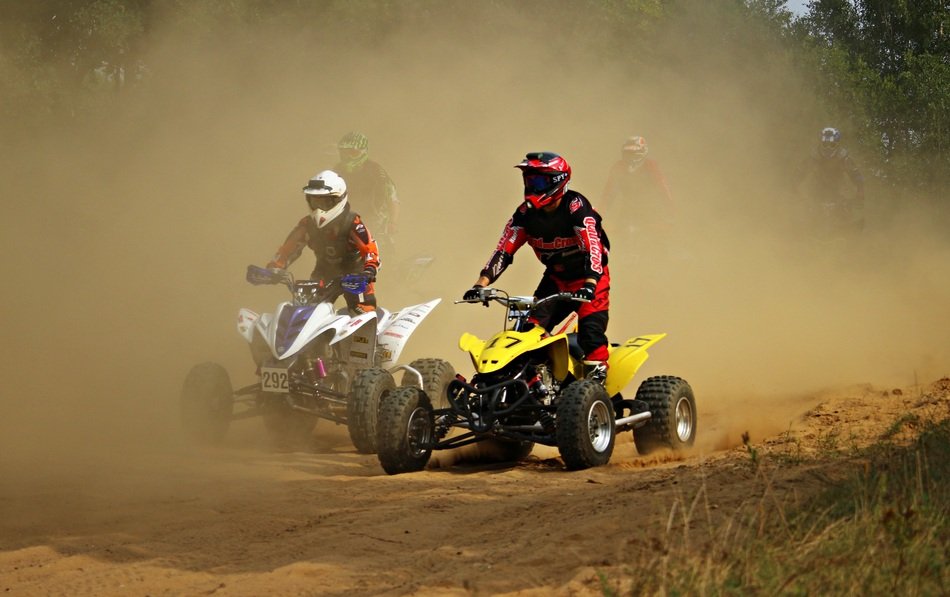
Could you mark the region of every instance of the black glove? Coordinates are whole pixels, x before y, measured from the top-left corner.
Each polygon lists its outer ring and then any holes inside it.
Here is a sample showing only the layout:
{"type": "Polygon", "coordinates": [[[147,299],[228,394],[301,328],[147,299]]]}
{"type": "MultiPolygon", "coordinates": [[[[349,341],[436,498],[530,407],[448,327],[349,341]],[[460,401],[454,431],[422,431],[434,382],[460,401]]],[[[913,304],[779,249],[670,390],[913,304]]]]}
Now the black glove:
{"type": "Polygon", "coordinates": [[[367,267],[362,271],[362,275],[366,278],[367,282],[370,283],[375,282],[376,278],[376,272],[373,268],[367,267]]]}
{"type": "Polygon", "coordinates": [[[464,293],[463,298],[464,301],[473,301],[482,299],[481,290],[485,287],[477,284],[471,288],[464,293]]]}
{"type": "Polygon", "coordinates": [[[583,302],[589,302],[594,299],[596,284],[591,282],[587,282],[580,288],[572,293],[572,299],[583,302]]]}

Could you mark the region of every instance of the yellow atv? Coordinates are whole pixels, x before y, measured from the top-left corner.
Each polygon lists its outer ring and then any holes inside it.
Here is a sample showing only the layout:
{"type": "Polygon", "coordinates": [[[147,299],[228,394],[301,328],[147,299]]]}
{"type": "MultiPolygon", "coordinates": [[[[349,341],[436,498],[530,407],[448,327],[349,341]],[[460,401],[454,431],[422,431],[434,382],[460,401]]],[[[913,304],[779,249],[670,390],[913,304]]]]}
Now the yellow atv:
{"type": "Polygon", "coordinates": [[[513,296],[493,288],[483,288],[478,299],[457,302],[488,304],[493,301],[506,307],[507,316],[503,329],[486,342],[465,332],[458,345],[470,355],[476,372],[469,381],[458,375],[445,386],[449,407],[435,410],[431,404],[442,402],[418,387],[400,387],[381,398],[378,419],[378,458],[386,473],[393,474],[423,470],[434,450],[452,449],[486,440],[497,444],[510,461],[526,457],[535,443],[558,448],[567,469],[578,470],[606,464],[611,457],[617,432],[632,431],[637,450],[643,455],[663,446],[679,451],[694,444],[697,417],[694,394],[687,381],[675,376],[652,376],[641,383],[633,400],[624,399],[620,393],[648,357],[647,349],[663,338],[665,334],[638,336],[611,346],[607,371],[586,365],[576,339],[576,312],[548,331],[529,322],[530,315],[548,301],[575,300],[569,292],[538,299],[528,296],[513,296]]]}

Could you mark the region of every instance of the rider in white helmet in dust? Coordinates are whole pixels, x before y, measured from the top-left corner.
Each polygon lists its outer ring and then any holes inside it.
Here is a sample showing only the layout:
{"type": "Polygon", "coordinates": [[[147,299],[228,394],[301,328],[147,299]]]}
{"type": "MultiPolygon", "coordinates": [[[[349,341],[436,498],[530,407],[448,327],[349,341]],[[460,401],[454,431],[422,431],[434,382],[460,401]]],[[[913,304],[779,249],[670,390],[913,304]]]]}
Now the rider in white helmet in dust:
{"type": "Polygon", "coordinates": [[[316,256],[316,263],[310,277],[315,280],[327,280],[346,274],[359,274],[365,277],[368,283],[365,291],[359,295],[344,293],[344,297],[351,312],[359,313],[376,309],[376,300],[373,283],[380,265],[379,253],[376,242],[358,214],[352,212],[349,205],[347,184],[341,176],[332,170],[325,170],[312,177],[303,189],[310,213],[302,218],[292,230],[267,267],[278,269],[285,269],[298,258],[306,247],[311,248],[316,256]]]}
{"type": "Polygon", "coordinates": [[[804,186],[808,194],[805,203],[812,210],[821,211],[820,206],[831,207],[825,210],[832,221],[827,223],[838,229],[851,228],[856,231],[862,229],[864,224],[862,212],[865,200],[864,177],[849,152],[842,144],[842,132],[834,127],[825,127],[820,131],[819,142],[811,154],[801,165],[796,173],[794,184],[795,189],[799,190],[804,186]]]}

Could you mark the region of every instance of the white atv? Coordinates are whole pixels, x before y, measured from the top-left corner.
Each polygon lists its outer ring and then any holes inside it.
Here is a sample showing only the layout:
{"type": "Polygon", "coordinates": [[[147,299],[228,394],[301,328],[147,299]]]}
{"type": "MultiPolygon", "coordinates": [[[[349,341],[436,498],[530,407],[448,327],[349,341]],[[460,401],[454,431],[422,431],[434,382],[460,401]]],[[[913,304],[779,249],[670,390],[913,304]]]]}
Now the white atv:
{"type": "Polygon", "coordinates": [[[218,363],[208,362],[194,366],[185,378],[180,399],[183,429],[190,438],[205,444],[222,440],[231,421],[260,415],[274,440],[284,448],[295,448],[308,442],[319,418],[347,425],[351,440],[360,453],[375,453],[379,399],[396,388],[393,374],[402,370],[401,384],[415,386],[433,396],[445,395],[444,389],[455,376],[450,363],[437,359],[418,359],[407,365],[395,365],[411,333],[442,299],[435,299],[394,312],[381,308],[351,317],[346,308],[336,310],[333,303],[344,293],[360,294],[366,290],[366,280],[360,276],[347,275],[326,282],[306,280],[296,281],[289,272],[278,272],[255,266],[247,267],[247,281],[256,285],[286,284],[293,300],[279,303],[273,313],[259,314],[247,308],[239,310],[237,329],[249,344],[259,382],[233,391],[228,372],[218,363]],[[244,408],[235,412],[235,403],[244,408]]]}

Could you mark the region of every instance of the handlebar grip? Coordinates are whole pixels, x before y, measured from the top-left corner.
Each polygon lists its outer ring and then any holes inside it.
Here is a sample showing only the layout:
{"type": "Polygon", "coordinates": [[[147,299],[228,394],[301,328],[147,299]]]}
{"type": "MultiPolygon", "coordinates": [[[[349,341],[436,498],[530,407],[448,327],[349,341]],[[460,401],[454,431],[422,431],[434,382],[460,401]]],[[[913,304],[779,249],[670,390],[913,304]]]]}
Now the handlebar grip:
{"type": "Polygon", "coordinates": [[[280,281],[280,275],[268,269],[253,265],[248,265],[246,272],[246,281],[254,285],[275,284],[280,281]]]}

